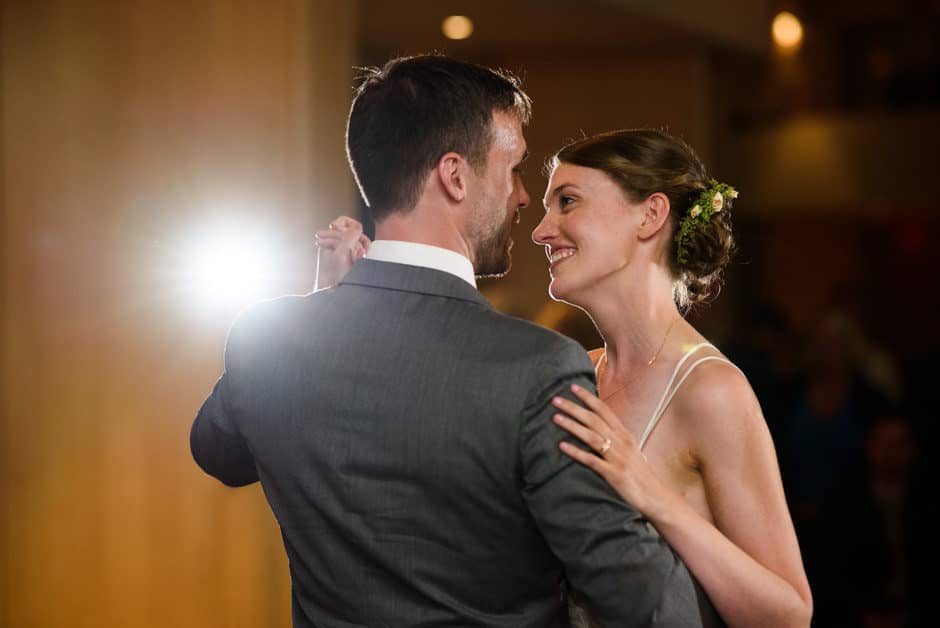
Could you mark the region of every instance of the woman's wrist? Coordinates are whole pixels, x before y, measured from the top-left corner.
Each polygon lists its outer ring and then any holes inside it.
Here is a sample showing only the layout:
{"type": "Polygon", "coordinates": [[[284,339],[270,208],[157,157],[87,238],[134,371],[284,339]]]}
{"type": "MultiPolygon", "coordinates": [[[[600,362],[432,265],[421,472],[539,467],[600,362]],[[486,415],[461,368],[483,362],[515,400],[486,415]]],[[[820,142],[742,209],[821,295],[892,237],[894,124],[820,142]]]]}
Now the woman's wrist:
{"type": "Polygon", "coordinates": [[[657,482],[657,490],[653,491],[645,502],[641,511],[651,523],[661,531],[665,527],[673,525],[682,514],[687,505],[683,498],[665,486],[657,482]]]}

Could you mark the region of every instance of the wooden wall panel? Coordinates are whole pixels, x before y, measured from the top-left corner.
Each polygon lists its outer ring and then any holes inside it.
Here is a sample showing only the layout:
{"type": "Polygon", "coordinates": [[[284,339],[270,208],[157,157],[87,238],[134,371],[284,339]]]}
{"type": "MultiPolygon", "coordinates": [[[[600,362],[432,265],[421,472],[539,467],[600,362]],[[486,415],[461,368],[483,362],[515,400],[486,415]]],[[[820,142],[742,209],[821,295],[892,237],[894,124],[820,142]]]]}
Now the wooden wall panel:
{"type": "Polygon", "coordinates": [[[342,140],[354,61],[355,3],[289,0],[262,3],[205,0],[183,3],[48,0],[4,4],[2,35],[2,157],[3,415],[2,434],[3,572],[0,625],[20,627],[276,626],[289,624],[289,582],[279,533],[258,486],[233,492],[203,475],[189,457],[187,434],[193,415],[219,373],[224,336],[238,305],[201,310],[179,274],[183,247],[196,228],[244,220],[270,235],[284,267],[265,294],[304,290],[312,284],[312,230],[336,213],[354,208],[354,187],[345,164],[342,140]]]}

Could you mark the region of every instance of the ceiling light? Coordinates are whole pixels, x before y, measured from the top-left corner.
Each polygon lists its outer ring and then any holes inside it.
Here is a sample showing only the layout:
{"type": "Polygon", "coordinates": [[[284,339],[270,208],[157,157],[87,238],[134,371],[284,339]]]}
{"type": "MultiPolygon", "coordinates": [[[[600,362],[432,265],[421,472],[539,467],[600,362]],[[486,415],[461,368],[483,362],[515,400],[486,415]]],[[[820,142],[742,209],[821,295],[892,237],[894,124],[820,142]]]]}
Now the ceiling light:
{"type": "Polygon", "coordinates": [[[772,28],[773,37],[775,42],[780,48],[787,49],[794,49],[799,46],[803,38],[803,28],[798,18],[791,13],[784,11],[777,14],[773,21],[772,28]]]}
{"type": "Polygon", "coordinates": [[[471,19],[462,15],[453,15],[448,17],[443,21],[441,26],[443,34],[448,38],[454,40],[461,40],[469,38],[473,32],[474,26],[471,19]]]}

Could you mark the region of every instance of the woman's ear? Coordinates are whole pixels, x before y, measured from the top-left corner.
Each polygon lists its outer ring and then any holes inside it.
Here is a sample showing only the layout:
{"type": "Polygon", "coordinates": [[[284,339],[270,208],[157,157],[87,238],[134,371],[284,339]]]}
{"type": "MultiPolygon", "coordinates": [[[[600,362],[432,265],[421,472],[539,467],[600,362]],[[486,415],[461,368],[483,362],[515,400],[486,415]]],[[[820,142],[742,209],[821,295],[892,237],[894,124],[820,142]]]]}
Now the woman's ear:
{"type": "Polygon", "coordinates": [[[663,227],[666,223],[668,219],[670,211],[670,202],[668,197],[664,194],[660,192],[656,192],[646,199],[643,218],[638,234],[640,238],[647,239],[656,235],[663,227]]]}
{"type": "Polygon", "coordinates": [[[452,151],[443,155],[438,162],[435,169],[435,173],[445,194],[455,202],[463,201],[467,195],[467,177],[469,166],[468,162],[459,154],[452,151]]]}

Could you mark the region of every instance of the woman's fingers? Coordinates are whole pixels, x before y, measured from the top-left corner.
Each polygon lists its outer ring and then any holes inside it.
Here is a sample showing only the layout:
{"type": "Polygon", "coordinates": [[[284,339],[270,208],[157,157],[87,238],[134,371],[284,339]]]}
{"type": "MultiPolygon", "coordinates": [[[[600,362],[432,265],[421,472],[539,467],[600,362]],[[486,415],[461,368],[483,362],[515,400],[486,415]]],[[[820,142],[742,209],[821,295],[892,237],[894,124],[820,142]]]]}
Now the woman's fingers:
{"type": "Polygon", "coordinates": [[[363,239],[368,240],[362,231],[362,225],[354,219],[344,216],[340,216],[329,223],[329,228],[324,230],[320,230],[316,232],[316,238],[318,242],[335,241],[347,241],[361,243],[363,239]]]}
{"type": "Polygon", "coordinates": [[[341,241],[344,237],[343,232],[330,230],[322,230],[316,232],[315,237],[317,241],[341,241]]]}
{"type": "Polygon", "coordinates": [[[618,439],[623,441],[635,446],[636,440],[633,434],[625,428],[617,414],[604,402],[595,395],[574,383],[571,388],[574,393],[593,413],[597,418],[603,422],[609,432],[616,435],[618,439]]]}
{"type": "Polygon", "coordinates": [[[361,248],[361,257],[364,257],[368,252],[371,245],[371,241],[369,237],[362,232],[359,236],[359,244],[361,248]]]}
{"type": "Polygon", "coordinates": [[[362,230],[362,224],[358,221],[347,216],[340,216],[330,222],[329,226],[331,230],[344,231],[353,230],[361,232],[362,230]]]}
{"type": "Polygon", "coordinates": [[[357,241],[362,232],[356,229],[330,229],[315,232],[318,239],[340,239],[344,240],[357,241]]]}
{"type": "Polygon", "coordinates": [[[578,462],[590,468],[606,479],[609,467],[605,460],[599,456],[584,450],[572,444],[563,441],[559,445],[561,451],[578,462]]]}
{"type": "Polygon", "coordinates": [[[321,230],[316,232],[316,241],[318,245],[317,280],[315,285],[319,288],[336,285],[350,270],[357,260],[364,257],[371,243],[368,237],[363,234],[362,225],[359,221],[347,216],[340,216],[329,223],[329,229],[321,230]]]}
{"type": "Polygon", "coordinates": [[[557,396],[552,399],[553,405],[583,424],[598,432],[606,423],[592,411],[578,404],[563,397],[557,396]]]}
{"type": "Polygon", "coordinates": [[[572,392],[590,409],[602,419],[607,424],[612,427],[616,424],[619,426],[620,422],[616,415],[606,403],[586,389],[572,383],[571,388],[572,392]]]}
{"type": "Polygon", "coordinates": [[[600,455],[608,438],[586,427],[579,422],[566,417],[560,414],[556,414],[553,418],[555,423],[590,447],[600,455]]]}
{"type": "Polygon", "coordinates": [[[365,256],[371,244],[370,239],[364,234],[355,229],[344,229],[342,230],[321,230],[316,233],[316,240],[318,245],[322,248],[333,251],[341,248],[347,250],[349,255],[353,261],[365,256]]]}
{"type": "Polygon", "coordinates": [[[321,247],[327,247],[331,248],[335,247],[342,242],[342,239],[338,237],[322,237],[318,235],[316,238],[316,243],[321,247]]]}

